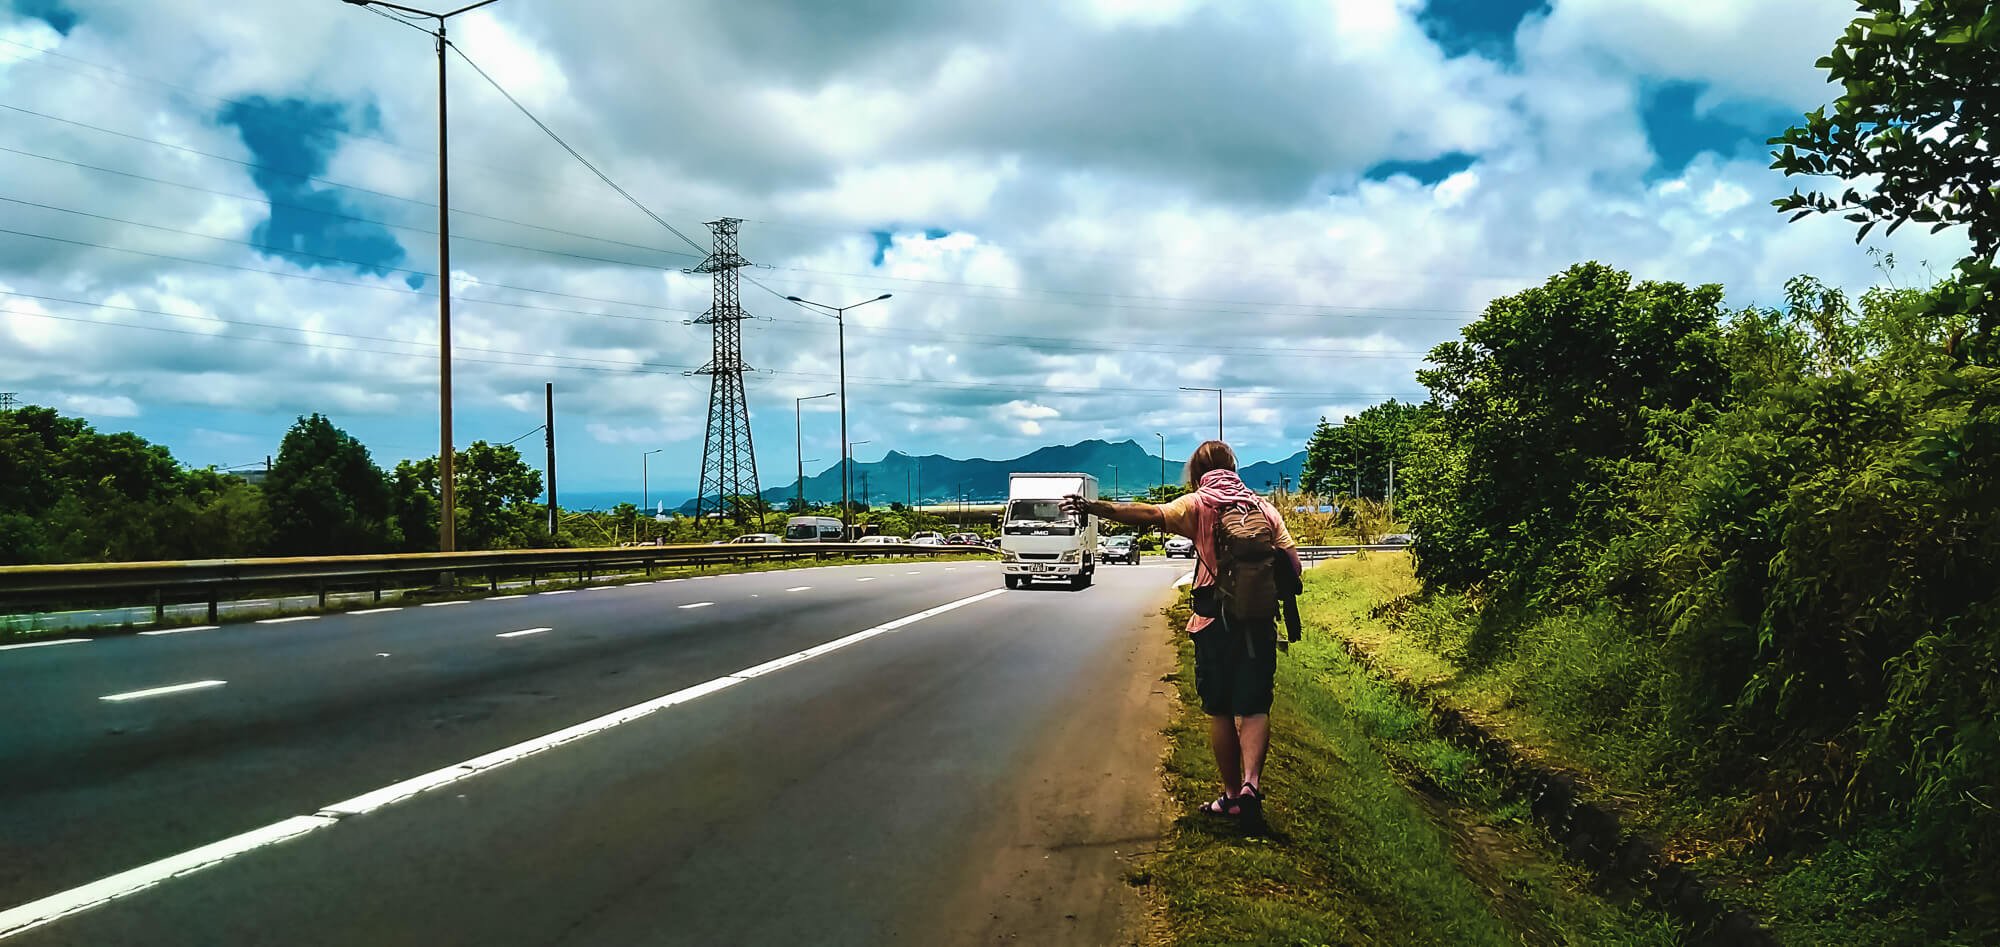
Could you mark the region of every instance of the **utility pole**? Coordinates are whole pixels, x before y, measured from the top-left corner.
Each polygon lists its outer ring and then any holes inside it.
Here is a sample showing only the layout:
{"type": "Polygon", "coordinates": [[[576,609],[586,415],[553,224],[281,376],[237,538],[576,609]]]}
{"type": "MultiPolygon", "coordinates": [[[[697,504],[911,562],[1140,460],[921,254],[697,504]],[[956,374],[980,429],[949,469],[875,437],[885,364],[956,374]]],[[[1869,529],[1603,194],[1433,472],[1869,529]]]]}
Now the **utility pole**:
{"type": "Polygon", "coordinates": [[[711,362],[694,373],[711,375],[711,391],[696,509],[698,519],[705,511],[710,488],[715,490],[717,512],[733,504],[736,522],[743,524],[747,517],[746,505],[760,497],[743,376],[748,369],[742,358],[740,328],[747,316],[739,304],[737,269],[750,265],[737,251],[740,219],[724,217],[707,223],[713,237],[713,251],[698,265],[685,272],[713,275],[714,302],[709,310],[694,321],[713,326],[711,362]]]}
{"type": "Polygon", "coordinates": [[[444,50],[451,44],[444,34],[444,21],[490,4],[495,0],[481,0],[441,14],[382,0],[345,0],[355,6],[377,6],[439,21],[435,31],[410,24],[436,38],[438,49],[438,550],[451,552],[458,547],[458,492],[452,471],[452,335],[452,183],[444,102],[444,50]]]}
{"type": "Polygon", "coordinates": [[[1112,473],[1113,485],[1113,489],[1111,493],[1111,498],[1116,499],[1118,495],[1118,491],[1117,487],[1118,481],[1118,467],[1115,465],[1110,465],[1110,469],[1112,473]]]}
{"type": "Polygon", "coordinates": [[[556,536],[558,524],[558,510],[556,484],[556,444],[554,426],[553,395],[553,383],[545,383],[546,416],[544,429],[545,433],[546,455],[545,476],[547,483],[547,496],[548,532],[551,537],[556,536]]]}
{"type": "Polygon", "coordinates": [[[1393,454],[1388,460],[1388,473],[1386,499],[1388,511],[1388,518],[1393,522],[1394,516],[1395,488],[1394,471],[1395,473],[1393,454]]]}
{"type": "Polygon", "coordinates": [[[13,392],[0,392],[0,412],[10,412],[16,409],[17,405],[17,393],[13,392]]]}
{"type": "Polygon", "coordinates": [[[423,30],[433,36],[438,59],[439,259],[439,386],[440,438],[439,469],[441,502],[439,524],[440,551],[455,551],[455,500],[454,453],[452,429],[452,357],[450,335],[451,272],[449,249],[448,148],[446,49],[449,45],[446,23],[449,18],[489,5],[496,0],[480,0],[443,13],[422,10],[383,0],[343,0],[353,5],[382,8],[436,20],[436,30],[423,30]]]}
{"type": "Polygon", "coordinates": [[[1166,456],[1164,436],[1163,434],[1156,432],[1156,437],[1159,438],[1160,448],[1160,480],[1159,485],[1163,494],[1166,486],[1166,456]]]}

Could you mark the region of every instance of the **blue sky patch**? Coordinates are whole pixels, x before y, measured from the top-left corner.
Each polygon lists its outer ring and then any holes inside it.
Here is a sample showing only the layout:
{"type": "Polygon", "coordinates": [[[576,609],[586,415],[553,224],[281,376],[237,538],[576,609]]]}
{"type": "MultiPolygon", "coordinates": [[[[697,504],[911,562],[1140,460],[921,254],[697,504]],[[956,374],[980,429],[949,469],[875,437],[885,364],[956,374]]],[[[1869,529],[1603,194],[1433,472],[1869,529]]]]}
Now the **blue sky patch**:
{"type": "MultiPolygon", "coordinates": [[[[253,181],[274,202],[267,220],[256,229],[253,240],[273,255],[307,267],[350,268],[361,274],[384,275],[404,261],[406,253],[388,228],[334,217],[355,214],[338,192],[319,188],[300,175],[323,175],[340,134],[348,128],[346,110],[338,104],[295,99],[273,100],[258,97],[231,104],[218,115],[223,123],[235,126],[259,167],[251,169],[253,181]],[[321,257],[332,257],[353,263],[334,263],[321,257]]],[[[372,121],[371,113],[364,113],[363,121],[372,121]]]]}
{"type": "Polygon", "coordinates": [[[1405,174],[1428,186],[1436,184],[1453,175],[1470,167],[1476,161],[1474,156],[1460,152],[1451,152],[1431,159],[1420,161],[1389,161],[1380,163],[1364,171],[1364,177],[1373,180],[1385,180],[1397,174],[1405,174]]]}
{"type": "Polygon", "coordinates": [[[1797,117],[1774,105],[1728,104],[1702,110],[1697,103],[1705,86],[1688,82],[1666,82],[1648,88],[1642,98],[1641,118],[1656,159],[1649,180],[1677,175],[1699,154],[1712,151],[1727,156],[1763,149],[1765,140],[1781,132],[1797,117]]]}
{"type": "Polygon", "coordinates": [[[13,0],[11,6],[23,16],[42,20],[58,33],[67,37],[80,20],[80,15],[62,4],[59,0],[13,0]]]}
{"type": "MultiPolygon", "coordinates": [[[[880,267],[886,259],[886,251],[892,246],[895,234],[906,231],[879,230],[870,232],[875,241],[875,250],[871,258],[871,264],[880,267]]],[[[951,234],[952,230],[932,227],[922,231],[924,237],[929,240],[941,239],[951,234]]]]}
{"type": "Polygon", "coordinates": [[[1500,61],[1511,62],[1514,58],[1514,34],[1521,21],[1531,14],[1546,13],[1550,8],[1549,0],[1429,0],[1419,19],[1427,34],[1450,55],[1478,53],[1500,61]]]}

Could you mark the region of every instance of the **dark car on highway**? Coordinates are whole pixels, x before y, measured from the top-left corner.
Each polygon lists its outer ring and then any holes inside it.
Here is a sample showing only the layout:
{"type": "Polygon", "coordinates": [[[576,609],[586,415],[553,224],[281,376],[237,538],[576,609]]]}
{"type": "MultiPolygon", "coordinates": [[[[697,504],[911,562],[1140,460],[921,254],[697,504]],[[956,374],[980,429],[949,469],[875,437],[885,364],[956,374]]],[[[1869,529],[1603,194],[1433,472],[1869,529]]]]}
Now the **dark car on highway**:
{"type": "Polygon", "coordinates": [[[1104,562],[1116,562],[1137,565],[1140,559],[1139,550],[1132,536],[1106,536],[1099,541],[1096,558],[1104,562]]]}

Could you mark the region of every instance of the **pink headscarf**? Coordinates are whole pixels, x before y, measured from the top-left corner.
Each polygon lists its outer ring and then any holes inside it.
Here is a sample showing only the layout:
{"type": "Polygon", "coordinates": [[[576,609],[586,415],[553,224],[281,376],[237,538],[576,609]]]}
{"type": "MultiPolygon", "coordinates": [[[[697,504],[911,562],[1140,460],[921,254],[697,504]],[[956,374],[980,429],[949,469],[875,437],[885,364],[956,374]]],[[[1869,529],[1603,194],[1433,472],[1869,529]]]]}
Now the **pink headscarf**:
{"type": "Polygon", "coordinates": [[[1260,498],[1243,483],[1236,471],[1224,469],[1210,470],[1200,477],[1196,492],[1215,509],[1246,503],[1255,505],[1260,498]]]}

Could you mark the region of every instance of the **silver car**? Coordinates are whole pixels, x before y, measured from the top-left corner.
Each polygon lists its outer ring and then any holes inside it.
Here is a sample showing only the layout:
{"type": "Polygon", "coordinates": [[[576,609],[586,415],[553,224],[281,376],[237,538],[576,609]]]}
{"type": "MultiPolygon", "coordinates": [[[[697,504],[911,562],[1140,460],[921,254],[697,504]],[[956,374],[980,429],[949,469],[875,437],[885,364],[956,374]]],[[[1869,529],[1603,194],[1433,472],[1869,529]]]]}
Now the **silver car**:
{"type": "Polygon", "coordinates": [[[1164,555],[1168,558],[1183,557],[1193,560],[1196,556],[1193,541],[1189,538],[1182,536],[1172,536],[1165,541],[1164,555]]]}

